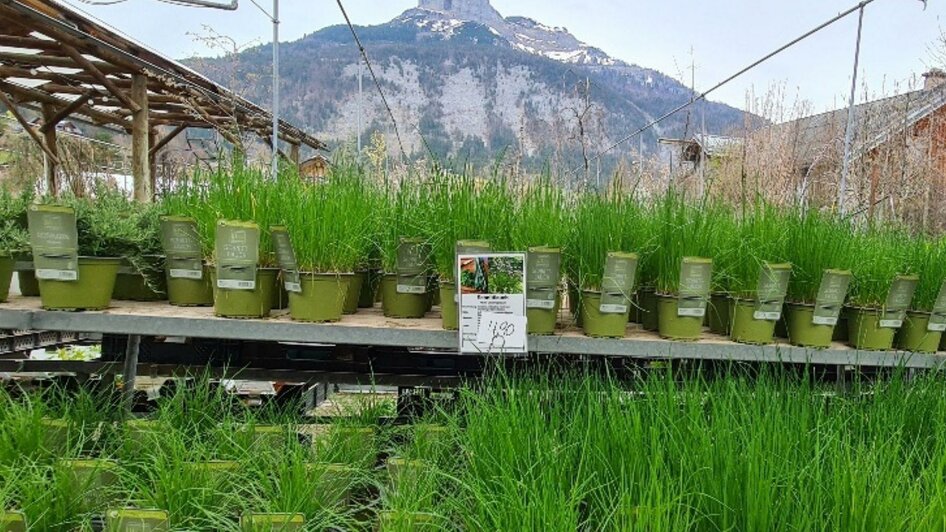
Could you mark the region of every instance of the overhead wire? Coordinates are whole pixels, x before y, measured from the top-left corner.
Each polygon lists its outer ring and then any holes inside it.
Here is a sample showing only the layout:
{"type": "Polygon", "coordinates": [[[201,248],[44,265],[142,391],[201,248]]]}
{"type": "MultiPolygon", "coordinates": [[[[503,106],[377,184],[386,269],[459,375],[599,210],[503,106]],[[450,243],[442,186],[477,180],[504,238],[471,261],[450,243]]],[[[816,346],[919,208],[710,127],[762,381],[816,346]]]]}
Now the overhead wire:
{"type": "MultiPolygon", "coordinates": [[[[849,9],[844,11],[762,57],[706,90],[687,101],[627,135],[600,151],[588,161],[589,164],[598,160],[607,153],[651,128],[661,123],[668,118],[700,101],[704,100],[715,91],[791,47],[852,14],[863,9],[876,0],[863,0],[856,5],[849,9]]],[[[585,163],[571,171],[571,175],[575,175],[585,167],[585,163]]]]}
{"type": "Polygon", "coordinates": [[[365,62],[372,79],[378,91],[383,104],[392,122],[395,134],[402,157],[407,160],[407,155],[405,151],[396,119],[370,61],[365,48],[362,43],[342,3],[342,0],[336,0],[341,12],[365,62]]]}

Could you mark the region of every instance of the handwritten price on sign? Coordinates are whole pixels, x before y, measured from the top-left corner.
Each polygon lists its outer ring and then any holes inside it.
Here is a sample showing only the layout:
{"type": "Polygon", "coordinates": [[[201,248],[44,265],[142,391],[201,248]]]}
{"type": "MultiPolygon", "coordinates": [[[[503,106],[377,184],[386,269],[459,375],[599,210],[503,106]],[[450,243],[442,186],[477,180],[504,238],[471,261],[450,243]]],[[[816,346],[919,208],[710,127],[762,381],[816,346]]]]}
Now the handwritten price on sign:
{"type": "Polygon", "coordinates": [[[526,345],[527,329],[525,316],[485,312],[480,315],[477,336],[477,342],[485,352],[495,350],[502,351],[523,351],[526,345]]]}

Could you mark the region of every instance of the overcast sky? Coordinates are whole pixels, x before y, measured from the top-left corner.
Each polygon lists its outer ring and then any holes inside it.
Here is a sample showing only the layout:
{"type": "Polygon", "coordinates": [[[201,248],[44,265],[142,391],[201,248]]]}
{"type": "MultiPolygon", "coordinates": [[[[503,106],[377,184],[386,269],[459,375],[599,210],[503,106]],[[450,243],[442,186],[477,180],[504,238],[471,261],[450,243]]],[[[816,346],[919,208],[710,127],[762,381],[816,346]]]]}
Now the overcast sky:
{"type": "MultiPolygon", "coordinates": [[[[564,26],[582,40],[628,62],[657,69],[690,84],[690,63],[695,61],[696,89],[704,90],[777,47],[855,4],[854,0],[793,0],[789,1],[729,0],[493,0],[492,4],[505,16],[522,14],[552,26],[564,26]]],[[[271,24],[249,0],[241,0],[237,12],[181,7],[154,0],[126,0],[114,5],[88,5],[112,0],[66,0],[71,4],[102,20],[135,39],[177,59],[211,53],[191,35],[201,33],[205,25],[244,44],[260,44],[272,41],[271,24]]],[[[931,52],[946,25],[945,0],[930,0],[925,12],[920,0],[877,0],[866,8],[860,74],[873,96],[905,90],[910,82],[938,62],[931,52]]],[[[721,89],[711,97],[743,109],[750,89],[760,94],[775,86],[787,91],[789,102],[797,97],[811,102],[817,111],[838,107],[845,102],[851,75],[857,19],[854,14],[721,89]]],[[[344,22],[334,0],[280,0],[280,41],[292,41],[325,26],[344,22]]],[[[384,23],[417,3],[410,0],[343,0],[353,22],[360,25],[384,23]]],[[[273,0],[256,0],[269,11],[273,0]]]]}

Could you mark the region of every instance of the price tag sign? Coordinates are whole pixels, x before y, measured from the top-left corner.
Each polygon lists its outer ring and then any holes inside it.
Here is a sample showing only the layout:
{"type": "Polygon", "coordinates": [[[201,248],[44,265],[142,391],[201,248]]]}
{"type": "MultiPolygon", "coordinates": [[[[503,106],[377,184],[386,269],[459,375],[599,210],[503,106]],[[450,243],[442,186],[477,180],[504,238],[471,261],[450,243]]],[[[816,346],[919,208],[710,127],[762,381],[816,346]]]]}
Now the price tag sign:
{"type": "Polygon", "coordinates": [[[894,280],[892,284],[885,303],[881,317],[879,321],[879,326],[883,328],[892,328],[896,329],[901,327],[907,311],[910,307],[919,280],[917,276],[897,276],[894,280]]]}
{"type": "Polygon", "coordinates": [[[707,258],[693,257],[685,257],[682,259],[679,285],[678,316],[685,317],[704,317],[711,287],[712,271],[712,260],[707,258]]]}
{"type": "Polygon", "coordinates": [[[460,321],[459,340],[461,354],[527,354],[526,313],[526,255],[521,253],[506,254],[479,254],[458,256],[458,267],[457,271],[460,321]]]}
{"type": "Polygon", "coordinates": [[[75,213],[72,208],[52,205],[34,205],[29,206],[27,214],[29,231],[34,260],[35,274],[38,279],[73,282],[78,280],[78,238],[75,213]]]}
{"type": "Polygon", "coordinates": [[[257,267],[259,259],[259,252],[260,232],[257,225],[251,222],[219,221],[216,228],[217,287],[221,289],[244,290],[252,290],[256,288],[257,267]]]}
{"type": "Polygon", "coordinates": [[[197,228],[197,224],[194,218],[170,216],[161,217],[160,230],[161,241],[167,260],[168,275],[172,278],[199,280],[203,279],[203,272],[202,251],[197,228]]]}
{"type": "Polygon", "coordinates": [[[527,269],[526,274],[527,308],[554,310],[556,305],[560,278],[561,260],[561,254],[559,249],[555,248],[536,247],[529,250],[527,254],[527,269]]]}
{"type": "Polygon", "coordinates": [[[761,269],[757,289],[756,307],[754,311],[754,319],[758,320],[773,321],[780,319],[791,275],[791,264],[775,264],[765,263],[761,269]]]}
{"type": "Polygon", "coordinates": [[[812,323],[818,325],[835,326],[847,296],[851,278],[851,272],[844,270],[829,270],[824,270],[813,312],[812,323]]]}
{"type": "Polygon", "coordinates": [[[284,280],[284,287],[288,292],[301,293],[302,291],[301,280],[296,259],[290,237],[287,228],[282,226],[275,226],[270,228],[271,234],[271,239],[273,243],[278,263],[282,271],[284,280]]]}
{"type": "Polygon", "coordinates": [[[526,317],[512,314],[504,314],[489,312],[484,312],[480,315],[476,341],[481,345],[488,346],[487,352],[497,352],[514,350],[520,352],[525,352],[527,337],[526,317]]]}
{"type": "Polygon", "coordinates": [[[598,311],[603,314],[625,314],[629,312],[639,258],[637,254],[612,252],[607,255],[602,282],[601,304],[598,311]]]}
{"type": "Polygon", "coordinates": [[[396,289],[399,294],[427,294],[428,280],[428,250],[424,239],[409,239],[405,238],[400,241],[397,252],[397,282],[396,289]]]}
{"type": "Polygon", "coordinates": [[[946,280],[942,285],[931,313],[928,330],[932,332],[942,332],[946,331],[946,280]]]}

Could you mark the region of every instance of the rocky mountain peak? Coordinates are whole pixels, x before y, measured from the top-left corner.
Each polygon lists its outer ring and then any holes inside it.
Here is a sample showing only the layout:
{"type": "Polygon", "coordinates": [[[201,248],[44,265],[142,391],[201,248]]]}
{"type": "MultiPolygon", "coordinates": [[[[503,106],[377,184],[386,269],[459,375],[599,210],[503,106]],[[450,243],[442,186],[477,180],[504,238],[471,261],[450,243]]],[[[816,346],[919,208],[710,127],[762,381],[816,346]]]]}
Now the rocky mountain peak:
{"type": "Polygon", "coordinates": [[[487,24],[497,23],[502,21],[502,17],[491,5],[489,0],[419,0],[418,8],[424,10],[437,12],[450,17],[465,21],[472,21],[487,24]]]}

